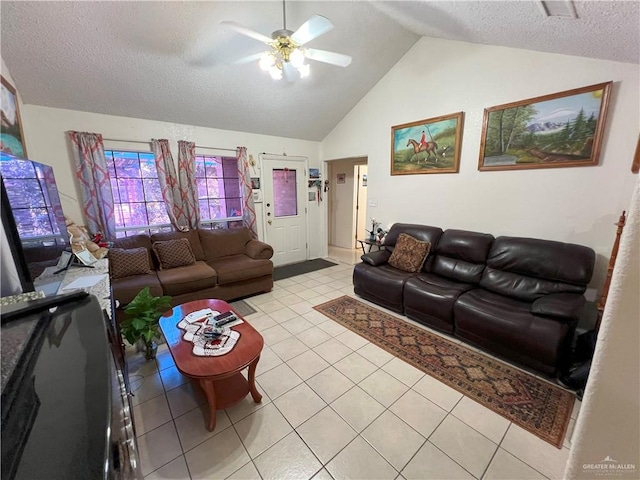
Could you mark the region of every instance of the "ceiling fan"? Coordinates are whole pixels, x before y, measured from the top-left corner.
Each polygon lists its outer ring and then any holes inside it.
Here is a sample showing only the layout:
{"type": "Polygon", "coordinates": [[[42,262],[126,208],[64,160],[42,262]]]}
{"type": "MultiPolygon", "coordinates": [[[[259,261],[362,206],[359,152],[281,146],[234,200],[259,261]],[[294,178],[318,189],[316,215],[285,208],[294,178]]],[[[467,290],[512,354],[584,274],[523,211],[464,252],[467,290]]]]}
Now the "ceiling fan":
{"type": "Polygon", "coordinates": [[[284,77],[289,81],[294,81],[297,77],[304,78],[310,74],[310,66],[304,61],[308,59],[318,61],[346,68],[352,62],[352,57],[339,53],[304,47],[308,42],[333,29],[333,24],[325,17],[315,14],[294,32],[286,28],[286,18],[285,1],[283,0],[283,29],[274,31],[270,38],[233,21],[226,21],[220,22],[241,34],[262,42],[269,46],[271,50],[261,53],[253,54],[235,61],[234,64],[243,64],[258,60],[261,69],[269,72],[272,78],[278,80],[284,77]]]}

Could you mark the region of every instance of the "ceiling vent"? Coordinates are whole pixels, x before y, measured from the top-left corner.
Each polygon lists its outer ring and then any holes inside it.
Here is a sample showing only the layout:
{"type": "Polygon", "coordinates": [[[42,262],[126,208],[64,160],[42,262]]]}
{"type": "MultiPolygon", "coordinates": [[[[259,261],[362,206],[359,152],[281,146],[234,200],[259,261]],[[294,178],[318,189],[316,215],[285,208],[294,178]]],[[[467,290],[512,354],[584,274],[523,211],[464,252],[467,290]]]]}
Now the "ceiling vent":
{"type": "Polygon", "coordinates": [[[544,16],[549,17],[555,17],[572,18],[577,19],[578,17],[572,0],[548,0],[550,1],[540,0],[539,4],[544,16]]]}

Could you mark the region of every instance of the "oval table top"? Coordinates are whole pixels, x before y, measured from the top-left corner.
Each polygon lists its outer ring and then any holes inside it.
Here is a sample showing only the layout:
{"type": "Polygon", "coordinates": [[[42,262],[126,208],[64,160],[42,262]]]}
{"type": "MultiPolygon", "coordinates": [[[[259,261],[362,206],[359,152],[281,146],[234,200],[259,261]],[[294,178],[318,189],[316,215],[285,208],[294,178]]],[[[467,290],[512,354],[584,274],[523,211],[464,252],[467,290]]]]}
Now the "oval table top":
{"type": "MultiPolygon", "coordinates": [[[[234,348],[228,353],[220,356],[198,356],[193,353],[193,343],[183,340],[183,336],[186,332],[176,326],[187,314],[206,308],[223,313],[234,310],[226,301],[210,299],[208,300],[198,300],[179,305],[166,312],[160,319],[160,327],[164,335],[178,370],[186,376],[198,378],[211,377],[225,377],[245,368],[260,355],[264,344],[263,337],[244,318],[242,323],[231,328],[241,334],[234,348]]],[[[237,318],[242,318],[236,311],[237,318]]]]}

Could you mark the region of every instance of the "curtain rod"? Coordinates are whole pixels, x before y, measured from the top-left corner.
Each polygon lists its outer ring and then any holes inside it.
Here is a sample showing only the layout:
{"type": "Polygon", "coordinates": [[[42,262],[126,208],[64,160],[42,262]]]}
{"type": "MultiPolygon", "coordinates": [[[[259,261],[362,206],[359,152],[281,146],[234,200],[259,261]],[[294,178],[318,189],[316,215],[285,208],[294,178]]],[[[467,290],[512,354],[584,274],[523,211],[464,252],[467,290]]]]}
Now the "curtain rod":
{"type": "MultiPolygon", "coordinates": [[[[104,138],[103,136],[103,141],[122,142],[129,143],[150,144],[152,141],[142,141],[136,140],[124,139],[104,138]]],[[[227,151],[237,152],[237,149],[233,149],[217,147],[211,147],[199,145],[195,145],[196,148],[216,150],[227,151]]]]}
{"type": "Polygon", "coordinates": [[[228,151],[237,152],[237,149],[233,149],[216,147],[212,147],[197,145],[195,145],[196,148],[207,149],[215,150],[228,151]]]}
{"type": "Polygon", "coordinates": [[[136,140],[122,139],[104,138],[103,136],[103,141],[121,142],[132,143],[149,144],[152,142],[150,141],[142,141],[136,140]]]}

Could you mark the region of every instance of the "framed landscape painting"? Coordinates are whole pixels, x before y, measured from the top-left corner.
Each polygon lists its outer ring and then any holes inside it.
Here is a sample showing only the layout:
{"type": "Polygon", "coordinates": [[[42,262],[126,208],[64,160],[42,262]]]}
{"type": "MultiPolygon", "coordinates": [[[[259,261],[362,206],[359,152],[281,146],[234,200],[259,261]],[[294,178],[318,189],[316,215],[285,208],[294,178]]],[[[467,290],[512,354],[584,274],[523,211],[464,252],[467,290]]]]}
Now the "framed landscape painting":
{"type": "Polygon", "coordinates": [[[0,91],[1,120],[0,139],[0,150],[18,157],[23,158],[27,157],[23,134],[16,91],[10,83],[6,81],[4,77],[0,77],[1,82],[0,91]]]}
{"type": "Polygon", "coordinates": [[[484,109],[484,115],[478,171],[567,167],[578,166],[596,166],[598,162],[612,82],[589,86],[484,109]]]}
{"type": "Polygon", "coordinates": [[[463,125],[463,111],[452,114],[413,122],[392,127],[391,140],[391,175],[427,174],[432,173],[457,173],[459,169],[460,154],[463,125]]]}

